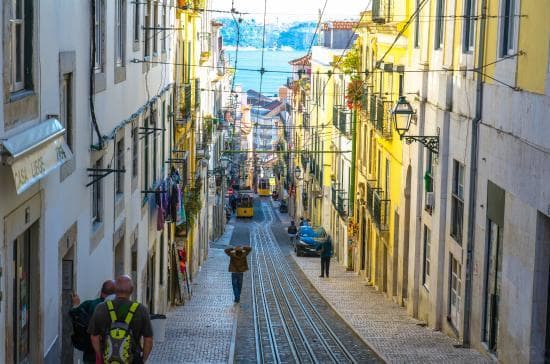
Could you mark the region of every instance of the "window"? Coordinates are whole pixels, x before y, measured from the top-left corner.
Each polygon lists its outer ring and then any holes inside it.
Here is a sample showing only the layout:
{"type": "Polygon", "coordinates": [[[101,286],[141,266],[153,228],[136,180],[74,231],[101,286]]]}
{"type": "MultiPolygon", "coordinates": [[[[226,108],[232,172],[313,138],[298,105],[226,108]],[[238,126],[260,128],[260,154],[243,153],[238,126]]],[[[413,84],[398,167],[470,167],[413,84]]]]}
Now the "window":
{"type": "Polygon", "coordinates": [[[167,18],[167,7],[165,3],[162,8],[162,26],[163,30],[162,31],[161,46],[162,52],[166,52],[166,49],[168,33],[166,29],[168,25],[167,18]]]}
{"type": "Polygon", "coordinates": [[[425,224],[424,226],[424,230],[423,251],[424,258],[423,265],[423,285],[427,288],[429,288],[430,266],[431,260],[431,232],[425,224]]]}
{"type": "Polygon", "coordinates": [[[115,62],[116,66],[120,67],[124,66],[125,47],[126,39],[125,15],[126,1],[124,0],[116,0],[115,3],[115,62]]]}
{"type": "Polygon", "coordinates": [[[461,269],[461,265],[457,259],[451,254],[450,257],[449,297],[449,314],[451,322],[455,328],[459,327],[460,312],[461,306],[461,295],[462,283],[461,279],[462,275],[461,269]]]}
{"type": "Polygon", "coordinates": [[[32,12],[32,1],[24,0],[10,0],[12,7],[11,19],[9,19],[11,28],[11,71],[10,88],[11,92],[16,92],[25,89],[32,89],[32,40],[33,36],[32,25],[32,12]]]}
{"type": "Polygon", "coordinates": [[[133,16],[134,14],[133,21],[133,41],[135,42],[139,42],[140,24],[140,1],[134,1],[134,9],[133,16]]]}
{"type": "MultiPolygon", "coordinates": [[[[420,33],[419,35],[420,27],[420,13],[417,13],[417,14],[414,21],[414,46],[415,48],[419,48],[419,39],[420,33]]],[[[419,0],[416,0],[416,9],[418,9],[419,5],[419,0]]]]}
{"type": "Polygon", "coordinates": [[[94,3],[95,8],[94,27],[94,44],[95,52],[94,65],[94,69],[96,73],[100,73],[104,71],[104,37],[105,13],[104,0],[95,0],[94,3]]]}
{"type": "Polygon", "coordinates": [[[501,7],[502,5],[501,14],[501,22],[500,29],[501,27],[500,48],[500,56],[503,57],[513,53],[514,49],[515,25],[515,14],[516,0],[502,0],[501,7]]]}
{"type": "Polygon", "coordinates": [[[150,24],[151,4],[151,0],[147,0],[145,5],[144,14],[144,25],[143,23],[144,31],[144,56],[146,57],[150,57],[151,53],[150,44],[151,39],[150,38],[150,24]]]}
{"type": "Polygon", "coordinates": [[[144,125],[143,129],[144,131],[143,136],[144,144],[143,142],[142,165],[142,188],[146,190],[149,188],[149,137],[146,132],[149,125],[149,116],[144,121],[144,125]]]}
{"type": "MultiPolygon", "coordinates": [[[[152,181],[154,183],[156,183],[157,177],[157,159],[158,161],[157,150],[158,145],[157,141],[158,137],[158,133],[157,130],[152,130],[153,145],[152,162],[152,170],[153,174],[152,181]]],[[[150,120],[152,129],[153,128],[158,128],[157,123],[157,112],[156,108],[155,108],[151,110],[150,120]]]]}
{"type": "Polygon", "coordinates": [[[445,19],[443,18],[445,13],[444,4],[444,0],[436,0],[435,30],[434,45],[434,49],[441,49],[443,45],[443,39],[444,23],[445,19]]]}
{"type": "MultiPolygon", "coordinates": [[[[100,223],[102,220],[102,185],[103,181],[98,179],[92,186],[92,224],[100,223]]],[[[103,164],[102,157],[95,162],[94,169],[101,169],[103,164]]]]}
{"type": "MultiPolygon", "coordinates": [[[[124,157],[125,153],[124,152],[124,139],[120,139],[116,145],[116,165],[117,163],[116,169],[121,170],[125,169],[124,157]]],[[[122,194],[124,191],[124,173],[120,172],[115,172],[116,182],[115,180],[116,192],[118,194],[122,194]]]]}
{"type": "Polygon", "coordinates": [[[453,176],[452,193],[451,200],[452,198],[451,219],[451,236],[460,244],[462,243],[463,225],[464,197],[464,166],[454,159],[453,164],[453,176]]]}
{"type": "Polygon", "coordinates": [[[61,96],[61,100],[62,104],[60,109],[61,113],[61,121],[66,130],[65,137],[66,142],[70,149],[74,152],[73,143],[73,131],[74,125],[73,118],[72,105],[73,107],[72,92],[73,88],[72,81],[72,73],[68,73],[63,75],[61,96]]]}
{"type": "Polygon", "coordinates": [[[475,12],[475,0],[464,0],[463,13],[463,25],[462,23],[463,31],[462,47],[464,53],[471,52],[474,47],[474,34],[475,18],[474,20],[475,12]]]}
{"type": "Polygon", "coordinates": [[[139,128],[135,127],[132,130],[132,177],[137,177],[138,171],[138,129],[139,128]]]}
{"type": "Polygon", "coordinates": [[[386,159],[385,168],[385,193],[386,199],[389,199],[390,197],[390,160],[388,159],[386,159]]]}
{"type": "Polygon", "coordinates": [[[157,1],[155,1],[152,6],[153,6],[154,15],[153,19],[153,23],[152,27],[153,27],[152,31],[153,47],[153,53],[155,56],[158,52],[158,43],[157,28],[159,27],[158,20],[158,12],[159,6],[157,1]]]}

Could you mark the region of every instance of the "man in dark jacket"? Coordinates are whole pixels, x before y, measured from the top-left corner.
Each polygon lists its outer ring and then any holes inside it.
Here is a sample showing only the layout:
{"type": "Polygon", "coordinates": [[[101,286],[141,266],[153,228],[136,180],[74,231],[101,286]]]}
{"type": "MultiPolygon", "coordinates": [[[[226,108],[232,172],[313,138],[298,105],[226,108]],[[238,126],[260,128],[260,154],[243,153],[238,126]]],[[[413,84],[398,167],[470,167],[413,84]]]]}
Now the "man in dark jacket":
{"type": "MultiPolygon", "coordinates": [[[[88,300],[81,303],[78,295],[74,294],[72,297],[72,302],[73,308],[69,311],[69,315],[75,320],[79,319],[86,320],[90,320],[97,306],[105,300],[114,298],[115,288],[115,280],[107,280],[102,285],[99,298],[88,300]]],[[[83,363],[96,363],[96,354],[91,343],[89,335],[85,332],[76,332],[73,334],[85,335],[88,342],[87,348],[83,352],[83,363]]],[[[86,330],[87,327],[80,328],[86,330]]],[[[84,322],[80,323],[84,325],[84,322]]]]}
{"type": "Polygon", "coordinates": [[[333,247],[332,242],[330,236],[327,236],[326,240],[318,246],[317,250],[320,250],[321,262],[321,274],[319,277],[323,278],[326,272],[326,277],[329,278],[329,272],[330,260],[332,256],[333,252],[333,247]]]}
{"type": "Polygon", "coordinates": [[[240,301],[240,296],[242,288],[243,278],[244,272],[248,271],[247,256],[251,252],[251,247],[247,246],[243,247],[239,246],[226,248],[224,251],[230,258],[229,266],[228,270],[231,272],[232,280],[232,285],[235,298],[234,302],[237,303],[240,301]]]}

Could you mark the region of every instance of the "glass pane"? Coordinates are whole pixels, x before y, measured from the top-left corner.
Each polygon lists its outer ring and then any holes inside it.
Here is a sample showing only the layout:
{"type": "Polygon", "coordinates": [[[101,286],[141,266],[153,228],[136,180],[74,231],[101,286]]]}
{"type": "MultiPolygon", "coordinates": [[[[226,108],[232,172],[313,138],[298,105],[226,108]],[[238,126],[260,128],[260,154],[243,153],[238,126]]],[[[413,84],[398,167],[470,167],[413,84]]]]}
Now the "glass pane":
{"type": "Polygon", "coordinates": [[[23,24],[15,24],[15,82],[23,82],[23,41],[24,43],[23,36],[23,24]]]}

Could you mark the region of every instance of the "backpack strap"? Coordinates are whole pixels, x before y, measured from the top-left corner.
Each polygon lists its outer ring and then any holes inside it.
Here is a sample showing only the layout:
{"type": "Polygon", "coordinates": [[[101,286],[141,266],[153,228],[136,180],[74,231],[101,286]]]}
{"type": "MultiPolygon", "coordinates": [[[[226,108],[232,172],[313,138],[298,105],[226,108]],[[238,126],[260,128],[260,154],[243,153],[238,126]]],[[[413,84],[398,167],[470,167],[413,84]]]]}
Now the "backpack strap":
{"type": "Polygon", "coordinates": [[[133,302],[131,305],[124,321],[125,321],[126,324],[129,325],[139,305],[139,303],[137,302],[133,302]]]}
{"type": "Polygon", "coordinates": [[[117,321],[117,318],[116,313],[114,309],[114,305],[113,305],[112,301],[106,301],[106,305],[110,316],[111,320],[113,323],[117,321]]]}

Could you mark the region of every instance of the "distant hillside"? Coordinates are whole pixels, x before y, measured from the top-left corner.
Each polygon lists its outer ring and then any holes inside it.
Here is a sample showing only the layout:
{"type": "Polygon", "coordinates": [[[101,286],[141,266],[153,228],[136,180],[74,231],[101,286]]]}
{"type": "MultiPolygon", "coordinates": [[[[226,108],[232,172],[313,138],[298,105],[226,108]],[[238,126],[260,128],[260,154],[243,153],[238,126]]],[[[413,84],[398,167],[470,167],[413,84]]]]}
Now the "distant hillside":
{"type": "MultiPolygon", "coordinates": [[[[296,23],[278,25],[272,24],[266,24],[265,48],[275,48],[290,47],[296,50],[307,50],[311,42],[311,39],[315,31],[316,26],[316,22],[294,22],[296,23]]],[[[240,39],[239,46],[244,47],[262,48],[262,44],[263,24],[252,20],[243,20],[240,26],[240,39]]],[[[217,19],[225,25],[221,28],[221,32],[225,45],[236,46],[237,42],[237,30],[235,22],[229,17],[224,19],[217,19]]]]}

